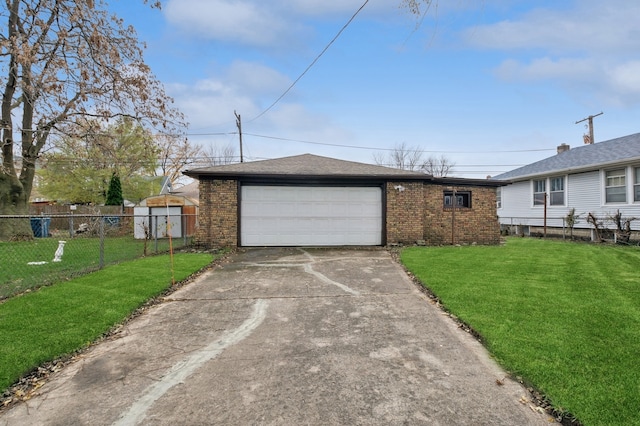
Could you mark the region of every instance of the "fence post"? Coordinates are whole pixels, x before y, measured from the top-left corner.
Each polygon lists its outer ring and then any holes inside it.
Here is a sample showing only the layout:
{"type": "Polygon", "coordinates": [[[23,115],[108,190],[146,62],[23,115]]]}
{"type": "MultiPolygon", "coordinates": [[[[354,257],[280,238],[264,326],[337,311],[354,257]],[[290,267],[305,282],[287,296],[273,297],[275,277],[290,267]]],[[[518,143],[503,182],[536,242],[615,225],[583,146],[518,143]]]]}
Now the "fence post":
{"type": "Polygon", "coordinates": [[[183,246],[186,247],[187,243],[187,224],[188,216],[183,213],[182,213],[180,217],[181,223],[182,232],[183,240],[183,246]]]}
{"type": "Polygon", "coordinates": [[[158,226],[159,224],[158,219],[158,215],[155,215],[154,237],[155,249],[155,253],[157,254],[159,249],[158,246],[158,226]]]}
{"type": "Polygon", "coordinates": [[[544,198],[544,238],[546,238],[547,234],[547,194],[545,191],[544,198]]]}
{"type": "Polygon", "coordinates": [[[104,216],[99,216],[100,224],[99,222],[100,238],[100,242],[99,247],[100,245],[99,262],[99,269],[102,269],[104,266],[104,244],[105,240],[104,231],[104,216]]]}

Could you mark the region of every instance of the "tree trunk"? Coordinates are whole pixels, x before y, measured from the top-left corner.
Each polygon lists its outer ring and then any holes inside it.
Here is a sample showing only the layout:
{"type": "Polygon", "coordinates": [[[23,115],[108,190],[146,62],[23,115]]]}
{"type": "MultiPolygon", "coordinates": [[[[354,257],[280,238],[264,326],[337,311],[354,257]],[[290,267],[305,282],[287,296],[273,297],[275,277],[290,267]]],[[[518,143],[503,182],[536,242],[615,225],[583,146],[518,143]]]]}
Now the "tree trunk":
{"type": "MultiPolygon", "coordinates": [[[[29,215],[28,197],[18,179],[10,175],[4,174],[0,174],[0,215],[29,215]]],[[[0,218],[0,240],[30,239],[33,238],[33,232],[30,225],[30,220],[27,218],[22,219],[12,218],[0,218]]]]}

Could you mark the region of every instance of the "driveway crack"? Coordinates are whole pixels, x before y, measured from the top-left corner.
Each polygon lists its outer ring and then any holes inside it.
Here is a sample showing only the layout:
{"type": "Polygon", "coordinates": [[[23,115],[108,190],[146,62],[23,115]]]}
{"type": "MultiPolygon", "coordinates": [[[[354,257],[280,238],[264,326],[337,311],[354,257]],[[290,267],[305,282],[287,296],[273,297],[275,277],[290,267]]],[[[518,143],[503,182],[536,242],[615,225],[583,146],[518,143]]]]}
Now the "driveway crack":
{"type": "Polygon", "coordinates": [[[321,282],[335,286],[347,293],[356,296],[361,296],[360,292],[351,288],[344,284],[335,281],[323,274],[313,269],[313,264],[317,263],[316,259],[309,253],[303,249],[299,249],[307,258],[308,262],[292,263],[291,262],[285,263],[272,262],[266,263],[258,263],[250,262],[244,263],[250,266],[259,267],[283,267],[285,268],[302,267],[304,271],[320,280],[321,282]]]}

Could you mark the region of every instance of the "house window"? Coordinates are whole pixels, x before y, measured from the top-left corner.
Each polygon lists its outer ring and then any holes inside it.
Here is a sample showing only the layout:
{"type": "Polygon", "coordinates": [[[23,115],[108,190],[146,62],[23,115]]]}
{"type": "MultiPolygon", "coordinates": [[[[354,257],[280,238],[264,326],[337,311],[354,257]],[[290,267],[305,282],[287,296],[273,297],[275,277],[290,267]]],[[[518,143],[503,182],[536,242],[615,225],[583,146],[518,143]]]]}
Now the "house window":
{"type": "MultiPolygon", "coordinates": [[[[460,192],[456,191],[455,194],[456,204],[455,202],[455,207],[471,208],[471,192],[465,191],[460,192]]],[[[453,191],[444,191],[444,208],[450,208],[454,207],[453,205],[454,193],[453,191]]]]}
{"type": "Polygon", "coordinates": [[[498,187],[496,190],[496,205],[498,209],[502,208],[502,188],[498,187]]]}
{"type": "Polygon", "coordinates": [[[634,190],[634,201],[640,201],[640,167],[637,167],[633,170],[635,171],[634,190]]]}
{"type": "Polygon", "coordinates": [[[564,177],[556,177],[550,179],[550,205],[553,206],[560,205],[560,206],[565,204],[564,199],[564,177]]]}
{"type": "Polygon", "coordinates": [[[546,179],[544,180],[533,180],[533,205],[545,205],[546,185],[546,179]]]}
{"type": "Polygon", "coordinates": [[[610,170],[605,172],[605,198],[607,203],[621,203],[626,202],[626,172],[624,168],[620,169],[610,170]]]}

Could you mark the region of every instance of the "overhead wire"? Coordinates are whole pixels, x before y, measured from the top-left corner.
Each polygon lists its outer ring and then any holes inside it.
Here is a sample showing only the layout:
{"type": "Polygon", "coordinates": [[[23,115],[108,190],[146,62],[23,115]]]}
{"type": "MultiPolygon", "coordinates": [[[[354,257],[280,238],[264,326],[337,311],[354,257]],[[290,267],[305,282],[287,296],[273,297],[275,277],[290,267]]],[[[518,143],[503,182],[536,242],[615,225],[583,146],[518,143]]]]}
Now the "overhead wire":
{"type": "MultiPolygon", "coordinates": [[[[327,146],[357,149],[384,151],[395,151],[397,148],[388,148],[372,147],[352,145],[308,141],[293,139],[249,133],[243,133],[243,135],[278,140],[293,142],[327,146]]],[[[542,148],[538,149],[516,150],[504,150],[462,151],[440,150],[419,150],[420,152],[429,153],[454,153],[458,154],[497,153],[507,153],[530,152],[535,152],[554,151],[556,148],[542,148]]]]}
{"type": "Polygon", "coordinates": [[[360,12],[362,11],[369,1],[370,0],[365,0],[364,2],[352,16],[347,22],[338,32],[334,37],[324,48],[316,57],[310,64],[278,98],[268,107],[255,117],[247,121],[249,123],[255,121],[261,117],[269,111],[292,90],[292,89],[316,63],[324,54],[329,48],[339,37],[351,23],[360,12]]]}

